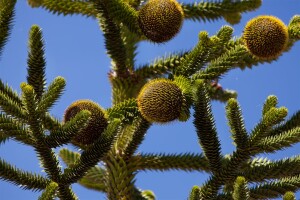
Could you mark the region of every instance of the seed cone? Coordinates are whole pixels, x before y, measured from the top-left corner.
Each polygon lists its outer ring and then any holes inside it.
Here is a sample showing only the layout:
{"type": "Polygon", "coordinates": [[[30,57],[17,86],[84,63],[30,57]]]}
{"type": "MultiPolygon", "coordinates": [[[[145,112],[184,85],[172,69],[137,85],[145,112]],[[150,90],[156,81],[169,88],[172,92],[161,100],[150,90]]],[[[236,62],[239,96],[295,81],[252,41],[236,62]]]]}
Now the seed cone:
{"type": "Polygon", "coordinates": [[[261,59],[274,59],[278,57],[285,49],[288,42],[288,30],[284,23],[279,19],[273,16],[258,16],[247,23],[244,30],[243,38],[246,46],[251,53],[255,56],[261,59]]]}
{"type": "Polygon", "coordinates": [[[141,29],[145,36],[149,39],[154,42],[160,43],[168,41],[172,38],[180,31],[182,24],[184,16],[183,15],[183,10],[180,4],[175,0],[150,0],[139,10],[138,22],[141,29]]]}
{"type": "Polygon", "coordinates": [[[155,79],[146,84],[141,90],[137,98],[138,102],[138,107],[142,115],[147,121],[152,122],[164,123],[172,121],[179,118],[181,109],[183,105],[184,101],[184,97],[181,90],[175,83],[170,80],[166,79],[155,79]]]}
{"type": "Polygon", "coordinates": [[[87,110],[91,112],[91,117],[88,123],[85,128],[81,129],[79,133],[75,136],[73,137],[71,142],[75,145],[79,146],[83,146],[91,144],[100,137],[101,134],[107,126],[108,122],[104,112],[102,108],[96,103],[92,101],[88,100],[79,100],[74,102],[66,109],[64,117],[64,121],[67,122],[77,114],[81,111],[83,110],[87,110]]]}

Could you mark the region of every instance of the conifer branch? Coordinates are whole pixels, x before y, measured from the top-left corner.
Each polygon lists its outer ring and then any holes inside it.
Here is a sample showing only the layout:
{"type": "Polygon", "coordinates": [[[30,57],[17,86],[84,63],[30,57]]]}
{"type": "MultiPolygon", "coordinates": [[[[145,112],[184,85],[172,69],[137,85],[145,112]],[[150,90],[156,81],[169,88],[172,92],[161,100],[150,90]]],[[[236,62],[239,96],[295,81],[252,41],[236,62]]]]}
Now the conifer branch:
{"type": "Polygon", "coordinates": [[[65,169],[65,171],[63,175],[62,176],[62,182],[66,184],[70,184],[76,182],[85,175],[85,174],[89,169],[97,164],[105,155],[111,148],[111,146],[119,129],[120,124],[120,120],[114,120],[114,121],[110,123],[106,129],[102,134],[102,136],[85,150],[81,155],[80,159],[73,165],[65,169]]]}
{"type": "Polygon", "coordinates": [[[25,128],[26,125],[20,122],[17,121],[19,120],[15,120],[8,116],[3,113],[0,113],[0,131],[4,141],[10,137],[15,139],[16,140],[28,145],[33,145],[34,143],[35,142],[27,128],[25,128]]]}
{"type": "Polygon", "coordinates": [[[91,0],[93,1],[97,9],[102,3],[106,7],[108,12],[114,19],[120,23],[124,24],[131,32],[136,34],[140,36],[141,34],[140,29],[138,25],[138,12],[131,6],[126,2],[121,0],[91,0]]]}
{"type": "Polygon", "coordinates": [[[285,148],[289,147],[298,142],[300,142],[300,127],[293,129],[274,136],[270,136],[263,139],[255,144],[253,144],[253,148],[256,149],[252,151],[253,155],[255,152],[255,154],[263,152],[268,153],[272,153],[276,151],[281,150],[285,148]]]}
{"type": "Polygon", "coordinates": [[[61,77],[56,77],[42,96],[37,106],[38,107],[38,111],[36,112],[43,113],[44,113],[48,111],[60,97],[62,94],[66,85],[65,79],[61,77]]]}
{"type": "Polygon", "coordinates": [[[114,22],[112,17],[113,17],[112,13],[108,10],[108,7],[105,2],[101,0],[102,1],[97,1],[95,2],[95,6],[97,10],[98,13],[99,11],[99,20],[100,26],[104,34],[105,41],[105,45],[108,54],[114,62],[115,66],[112,67],[116,68],[113,70],[117,73],[116,76],[126,77],[128,74],[126,63],[127,58],[126,57],[126,49],[124,45],[124,43],[121,36],[121,30],[119,25],[114,22]]]}
{"type": "Polygon", "coordinates": [[[35,144],[35,149],[37,152],[42,165],[49,178],[53,181],[58,182],[60,181],[61,170],[60,167],[59,162],[56,155],[54,151],[45,146],[45,144],[40,142],[37,142],[36,146],[35,144]]]}
{"type": "Polygon", "coordinates": [[[200,143],[205,155],[207,158],[211,169],[213,173],[217,173],[221,167],[221,148],[220,143],[218,138],[214,120],[211,109],[210,100],[207,94],[206,88],[204,82],[200,81],[196,83],[197,87],[196,91],[194,95],[194,103],[195,101],[194,108],[195,111],[194,116],[194,123],[200,143]]]}
{"type": "Polygon", "coordinates": [[[75,0],[77,1],[71,0],[43,0],[37,3],[31,4],[32,7],[42,7],[46,10],[54,14],[59,14],[57,15],[63,14],[64,16],[69,15],[80,14],[87,17],[95,17],[97,16],[97,12],[92,3],[88,1],[82,0],[75,0]]]}
{"type": "Polygon", "coordinates": [[[273,181],[260,184],[252,188],[250,188],[250,197],[256,199],[262,199],[277,198],[283,195],[287,192],[290,191],[295,192],[299,189],[300,185],[300,178],[298,174],[297,176],[289,177],[273,181]]]}
{"type": "Polygon", "coordinates": [[[55,198],[58,185],[57,183],[53,182],[51,182],[51,183],[47,185],[47,186],[41,195],[42,196],[39,196],[38,200],[53,200],[55,198]]]}
{"type": "Polygon", "coordinates": [[[135,119],[129,129],[129,133],[123,136],[125,136],[126,137],[121,138],[125,140],[124,147],[124,153],[128,158],[128,156],[131,157],[135,152],[139,146],[141,144],[148,129],[150,128],[151,124],[147,121],[141,117],[135,119]]]}
{"type": "Polygon", "coordinates": [[[268,112],[264,114],[262,119],[255,127],[252,131],[250,137],[250,143],[251,145],[254,144],[259,141],[263,138],[269,136],[269,134],[272,129],[272,127],[278,124],[282,121],[284,120],[288,113],[287,109],[284,107],[278,108],[272,107],[268,112]]]}
{"type": "Polygon", "coordinates": [[[274,136],[286,131],[288,131],[292,129],[300,126],[300,111],[297,111],[295,114],[290,117],[291,118],[287,120],[283,123],[272,129],[269,134],[270,136],[274,136]]]}
{"type": "Polygon", "coordinates": [[[89,111],[84,110],[80,112],[75,116],[76,117],[70,119],[70,121],[66,122],[61,128],[57,130],[51,131],[50,135],[46,136],[44,140],[44,143],[50,148],[55,148],[62,145],[67,143],[70,142],[71,138],[77,134],[87,123],[91,115],[89,111]]]}
{"type": "Polygon", "coordinates": [[[98,166],[94,166],[96,167],[93,167],[89,170],[87,172],[84,177],[83,177],[77,182],[81,185],[87,188],[102,192],[105,192],[106,188],[105,184],[105,175],[106,171],[98,166]]]}
{"type": "Polygon", "coordinates": [[[191,19],[195,21],[197,20],[200,21],[212,21],[217,20],[223,17],[226,21],[232,24],[234,24],[238,23],[240,18],[239,15],[243,12],[248,12],[256,9],[260,7],[261,5],[261,0],[239,0],[234,2],[228,1],[203,2],[192,4],[183,4],[184,13],[186,19],[191,19]]]}
{"type": "Polygon", "coordinates": [[[234,99],[230,99],[227,104],[226,109],[227,113],[227,117],[230,128],[232,135],[232,137],[237,147],[237,149],[244,149],[248,147],[248,137],[247,132],[245,128],[244,122],[240,108],[237,101],[234,99]]]}
{"type": "Polygon", "coordinates": [[[68,167],[70,167],[74,166],[75,163],[79,160],[81,155],[79,154],[81,153],[74,152],[66,148],[64,148],[59,151],[59,155],[60,157],[68,167]]]}
{"type": "Polygon", "coordinates": [[[46,87],[45,67],[46,63],[45,58],[44,42],[42,34],[42,31],[40,27],[36,25],[33,25],[30,30],[29,34],[29,38],[28,47],[29,48],[28,55],[27,65],[28,65],[27,71],[28,71],[27,81],[34,89],[36,96],[36,97],[38,101],[41,97],[44,91],[45,85],[46,87]]]}
{"type": "Polygon", "coordinates": [[[112,75],[116,73],[112,72],[108,75],[110,75],[110,80],[112,87],[112,104],[115,105],[123,102],[133,98],[136,98],[138,93],[144,84],[145,84],[146,80],[138,79],[134,74],[130,74],[129,77],[125,78],[117,78],[112,75]]]}
{"type": "Polygon", "coordinates": [[[106,186],[106,190],[108,199],[133,199],[134,191],[135,190],[134,183],[134,175],[135,177],[134,170],[134,163],[126,163],[124,159],[117,153],[119,152],[115,152],[113,153],[109,153],[105,160],[106,166],[107,164],[106,186]]]}
{"type": "Polygon", "coordinates": [[[20,101],[14,101],[16,100],[6,95],[4,92],[0,91],[0,110],[4,111],[7,114],[20,119],[25,119],[25,112],[22,107],[23,107],[23,103],[18,102],[20,101]]]}
{"type": "Polygon", "coordinates": [[[189,200],[199,200],[200,193],[200,189],[199,186],[193,186],[192,190],[191,191],[189,196],[189,200]]]}
{"type": "Polygon", "coordinates": [[[211,171],[209,165],[209,163],[206,157],[202,154],[184,153],[186,154],[143,154],[134,156],[128,161],[136,164],[136,170],[143,171],[148,171],[146,170],[154,171],[152,170],[159,171],[178,170],[189,171],[187,172],[194,171],[204,171],[209,172],[211,171]]]}
{"type": "Polygon", "coordinates": [[[134,71],[135,65],[135,58],[137,54],[137,49],[139,40],[140,40],[138,36],[137,35],[130,32],[126,26],[122,25],[121,26],[121,33],[125,48],[126,48],[126,65],[130,71],[134,71]]]}
{"type": "MultiPolygon", "coordinates": [[[[103,192],[105,189],[106,188],[104,184],[105,174],[106,173],[104,169],[96,165],[95,167],[90,168],[82,178],[78,180],[78,183],[87,188],[103,192]]],[[[60,150],[59,155],[66,164],[68,167],[72,167],[80,158],[81,155],[79,153],[75,152],[73,152],[65,148],[60,150]]]]}
{"type": "Polygon", "coordinates": [[[214,37],[209,38],[207,32],[199,32],[199,41],[197,45],[190,51],[182,52],[178,54],[172,54],[164,58],[158,60],[153,64],[149,66],[143,66],[136,70],[136,74],[145,78],[151,78],[159,76],[174,71],[178,75],[189,76],[201,69],[210,61],[216,58],[226,51],[227,45],[232,36],[233,31],[232,27],[228,26],[223,26],[214,37]]]}
{"type": "Polygon", "coordinates": [[[0,131],[0,145],[5,143],[5,142],[9,140],[9,136],[7,135],[2,131],[0,131]]]}
{"type": "Polygon", "coordinates": [[[245,178],[240,176],[238,176],[234,184],[234,190],[232,195],[233,199],[234,200],[248,200],[250,199],[249,190],[247,186],[247,182],[245,178]]]}
{"type": "Polygon", "coordinates": [[[201,188],[200,200],[201,199],[207,199],[216,198],[217,196],[218,191],[223,184],[234,181],[235,176],[236,178],[237,171],[244,162],[250,157],[249,154],[248,149],[245,149],[241,150],[234,151],[230,159],[226,162],[225,163],[223,167],[219,169],[218,173],[210,177],[210,178],[201,188]]]}
{"type": "Polygon", "coordinates": [[[0,57],[2,54],[4,46],[6,43],[10,34],[14,17],[15,10],[14,9],[16,2],[16,0],[0,0],[0,57]]]}
{"type": "Polygon", "coordinates": [[[58,192],[59,190],[58,196],[60,199],[65,200],[79,200],[78,198],[73,192],[69,185],[61,184],[59,184],[58,187],[58,192]]]}
{"type": "Polygon", "coordinates": [[[209,37],[207,32],[203,31],[199,33],[199,41],[197,45],[190,51],[182,62],[180,66],[176,70],[176,74],[180,74],[184,76],[190,76],[200,70],[204,68],[207,63],[219,57],[227,51],[227,47],[230,40],[233,32],[233,28],[229,26],[222,26],[215,36],[209,37]]]}
{"type": "Polygon", "coordinates": [[[0,179],[13,183],[15,185],[19,186],[24,189],[30,189],[36,191],[42,190],[46,188],[46,187],[50,182],[51,181],[39,175],[33,174],[29,172],[26,172],[11,165],[2,159],[0,159],[0,179]]]}
{"type": "Polygon", "coordinates": [[[269,96],[268,96],[263,106],[263,108],[262,115],[266,115],[268,111],[269,111],[273,108],[277,108],[276,107],[278,103],[278,100],[276,96],[272,95],[271,95],[269,96]]]}
{"type": "Polygon", "coordinates": [[[41,128],[39,122],[39,115],[40,114],[36,113],[36,107],[37,101],[35,97],[36,97],[34,90],[34,88],[30,85],[26,83],[22,83],[21,86],[21,87],[23,94],[23,102],[27,117],[28,123],[30,126],[30,128],[35,139],[42,141],[44,136],[41,128]]]}
{"type": "Polygon", "coordinates": [[[217,58],[211,62],[210,63],[207,67],[207,68],[196,73],[192,76],[192,79],[210,79],[210,80],[219,78],[230,70],[236,68],[240,62],[248,53],[247,49],[242,45],[238,45],[224,53],[223,55],[217,58]]]}
{"type": "Polygon", "coordinates": [[[38,154],[42,164],[47,174],[50,178],[52,180],[59,183],[61,171],[59,166],[59,162],[56,157],[54,151],[46,146],[44,142],[45,135],[44,134],[43,129],[40,122],[39,113],[37,113],[37,102],[35,97],[36,97],[34,90],[32,86],[26,83],[22,83],[21,86],[22,92],[23,90],[24,105],[27,112],[28,123],[33,136],[36,140],[36,143],[34,144],[35,150],[36,150],[38,154]]]}
{"type": "Polygon", "coordinates": [[[262,160],[262,162],[258,163],[256,158],[253,162],[248,163],[247,167],[243,168],[242,169],[242,173],[240,174],[246,178],[248,182],[260,182],[273,179],[278,179],[296,175],[300,173],[300,156],[290,158],[273,161],[267,160],[262,160]]]}
{"type": "Polygon", "coordinates": [[[12,89],[12,88],[8,86],[8,84],[3,83],[0,78],[0,94],[1,94],[11,101],[13,102],[20,107],[22,107],[22,101],[17,92],[12,89]]]}
{"type": "Polygon", "coordinates": [[[107,112],[110,120],[117,119],[121,120],[123,122],[129,123],[133,121],[135,117],[139,116],[139,111],[138,111],[136,99],[129,99],[115,105],[111,108],[107,109],[107,112]]]}
{"type": "Polygon", "coordinates": [[[184,59],[188,53],[189,52],[183,52],[179,53],[174,53],[159,59],[155,60],[153,64],[148,65],[144,65],[140,67],[135,70],[135,75],[136,73],[137,77],[143,80],[150,78],[153,78],[160,77],[165,74],[169,73],[173,71],[181,65],[181,63],[184,59]]]}
{"type": "Polygon", "coordinates": [[[183,61],[181,61],[180,66],[177,67],[175,73],[177,75],[182,75],[187,77],[197,71],[204,67],[204,63],[205,64],[209,61],[208,59],[210,51],[210,49],[212,46],[212,42],[208,35],[207,31],[203,31],[199,33],[199,41],[197,45],[186,55],[183,61]]]}
{"type": "Polygon", "coordinates": [[[236,91],[231,90],[227,89],[219,88],[219,86],[214,86],[211,84],[212,85],[207,85],[207,89],[208,91],[209,97],[213,100],[219,101],[225,103],[230,99],[232,98],[236,99],[237,98],[237,94],[236,91]]]}

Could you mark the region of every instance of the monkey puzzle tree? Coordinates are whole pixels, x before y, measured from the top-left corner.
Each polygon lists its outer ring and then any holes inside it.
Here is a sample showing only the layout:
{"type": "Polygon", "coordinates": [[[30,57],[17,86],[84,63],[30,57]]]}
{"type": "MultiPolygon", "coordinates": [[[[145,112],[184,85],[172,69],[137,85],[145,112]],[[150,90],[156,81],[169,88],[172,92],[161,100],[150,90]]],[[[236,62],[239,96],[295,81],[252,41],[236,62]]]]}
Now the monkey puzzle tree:
{"type": "MultiPolygon", "coordinates": [[[[190,50],[171,54],[155,61],[151,64],[137,67],[135,59],[138,44],[143,41],[158,43],[167,43],[180,32],[183,21],[191,19],[196,21],[225,19],[230,24],[239,23],[242,13],[257,9],[262,4],[262,0],[230,0],[189,3],[181,3],[174,0],[149,0],[145,2],[140,0],[27,0],[30,6],[43,8],[53,13],[66,15],[79,14],[98,20],[105,39],[105,46],[111,61],[111,69],[108,74],[112,90],[112,107],[105,109],[92,100],[82,99],[75,101],[66,109],[62,120],[55,118],[50,112],[51,107],[58,102],[66,86],[64,77],[57,77],[47,85],[46,78],[45,44],[41,28],[35,24],[30,28],[27,67],[27,81],[20,84],[21,95],[1,80],[0,85],[0,144],[10,139],[33,147],[47,176],[45,176],[22,170],[3,159],[0,160],[0,179],[20,186],[24,189],[42,192],[39,199],[79,199],[70,187],[74,183],[78,183],[85,187],[105,193],[108,199],[155,199],[155,191],[141,190],[135,182],[137,172],[151,170],[164,170],[203,171],[209,173],[211,177],[202,185],[194,186],[187,196],[190,200],[199,199],[266,199],[282,197],[288,200],[295,199],[294,192],[300,189],[299,156],[273,161],[261,158],[260,153],[272,153],[300,142],[300,111],[287,118],[288,108],[278,106],[277,96],[269,95],[263,104],[261,120],[250,132],[246,130],[240,106],[235,92],[223,89],[217,82],[223,75],[236,68],[249,68],[260,63],[271,62],[290,49],[300,38],[300,16],[295,15],[287,25],[274,16],[258,16],[248,22],[241,37],[233,37],[233,27],[224,25],[216,34],[211,36],[205,31],[199,32],[199,42],[190,50]],[[152,124],[165,124],[177,120],[184,123],[192,117],[202,151],[196,154],[183,152],[178,154],[158,153],[138,153],[137,150],[152,124]],[[211,106],[211,100],[224,102],[229,127],[236,150],[229,155],[223,155],[211,106]],[[56,150],[68,143],[79,149],[79,153],[63,147],[56,156],[56,150]],[[62,168],[58,155],[67,166],[62,168]]],[[[16,0],[0,0],[0,54],[9,36],[12,25],[16,0]]]]}

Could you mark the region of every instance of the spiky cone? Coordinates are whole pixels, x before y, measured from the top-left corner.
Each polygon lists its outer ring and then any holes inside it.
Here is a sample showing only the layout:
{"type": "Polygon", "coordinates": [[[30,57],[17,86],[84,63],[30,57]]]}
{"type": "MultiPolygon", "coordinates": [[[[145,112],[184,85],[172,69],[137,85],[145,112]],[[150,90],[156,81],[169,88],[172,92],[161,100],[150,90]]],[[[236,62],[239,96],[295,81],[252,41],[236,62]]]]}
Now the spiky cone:
{"type": "Polygon", "coordinates": [[[179,3],[175,0],[150,0],[139,10],[138,19],[139,26],[144,35],[150,40],[154,42],[160,43],[165,42],[171,39],[180,31],[184,17],[183,9],[179,3]]]}
{"type": "Polygon", "coordinates": [[[64,116],[64,122],[68,122],[71,118],[75,117],[79,112],[83,110],[87,110],[91,112],[91,117],[88,123],[85,127],[81,129],[77,135],[73,137],[71,142],[75,145],[80,147],[84,147],[90,144],[91,144],[101,136],[101,134],[107,126],[108,124],[107,116],[106,116],[103,108],[102,108],[96,103],[90,100],[80,100],[73,102],[66,110],[64,116]]]}
{"type": "Polygon", "coordinates": [[[250,53],[260,59],[269,60],[277,58],[285,49],[287,45],[289,38],[287,26],[279,19],[273,16],[266,16],[265,15],[254,18],[247,23],[244,29],[243,40],[246,46],[250,53]]]}
{"type": "MultiPolygon", "coordinates": [[[[148,121],[152,123],[164,123],[172,121],[176,119],[182,119],[182,116],[188,116],[188,113],[181,113],[185,111],[188,112],[186,100],[185,96],[183,92],[184,90],[178,86],[175,82],[168,79],[161,78],[159,79],[155,79],[150,81],[146,84],[142,88],[137,98],[138,108],[143,117],[148,121]]],[[[184,119],[183,121],[188,119],[184,119]]]]}

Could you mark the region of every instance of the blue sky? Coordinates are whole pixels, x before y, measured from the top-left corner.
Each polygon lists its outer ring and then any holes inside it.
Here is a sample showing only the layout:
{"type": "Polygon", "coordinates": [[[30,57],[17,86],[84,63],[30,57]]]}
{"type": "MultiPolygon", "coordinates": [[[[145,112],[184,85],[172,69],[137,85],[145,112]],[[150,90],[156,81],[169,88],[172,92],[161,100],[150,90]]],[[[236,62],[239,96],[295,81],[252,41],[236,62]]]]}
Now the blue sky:
{"type": "MultiPolygon", "coordinates": [[[[48,84],[57,76],[63,76],[67,82],[66,92],[50,113],[62,120],[64,109],[72,102],[79,99],[90,99],[97,102],[105,108],[111,107],[110,87],[107,76],[110,65],[110,61],[105,52],[103,37],[96,19],[79,16],[61,16],[53,15],[44,10],[30,8],[25,1],[18,1],[16,9],[15,25],[9,40],[0,59],[0,78],[18,91],[20,83],[26,80],[27,41],[29,28],[34,24],[39,25],[43,30],[46,45],[47,75],[48,84]]],[[[286,106],[289,110],[289,116],[299,109],[300,96],[299,87],[300,59],[299,55],[300,49],[300,45],[298,41],[290,51],[282,56],[275,62],[254,67],[243,71],[239,69],[230,72],[220,81],[223,87],[238,91],[238,97],[244,116],[247,130],[251,130],[261,117],[261,108],[267,96],[273,94],[278,97],[280,106],[286,106]]],[[[172,153],[201,152],[191,118],[187,123],[173,122],[167,125],[153,125],[148,132],[145,140],[138,150],[141,152],[172,153]]],[[[176,200],[186,199],[190,190],[193,185],[200,185],[209,177],[201,172],[186,173],[186,172],[171,171],[166,173],[156,172],[146,172],[138,173],[136,184],[143,189],[152,189],[155,193],[158,200],[166,200],[171,199],[176,200]]],[[[199,22],[185,21],[181,31],[172,41],[162,45],[154,45],[148,42],[143,42],[138,46],[137,66],[147,63],[158,57],[171,52],[190,49],[196,44],[199,31],[207,30],[211,36],[221,27],[227,23],[222,20],[212,22],[199,22]]],[[[240,24],[233,26],[235,36],[240,36],[247,21],[255,16],[264,14],[278,16],[286,25],[293,15],[300,14],[300,0],[264,0],[262,7],[253,12],[243,14],[240,24]]],[[[6,160],[22,169],[44,174],[41,168],[32,148],[20,144],[13,141],[9,141],[0,147],[0,157],[6,160]]],[[[225,104],[213,102],[213,111],[222,148],[224,154],[231,153],[234,149],[225,117],[225,104]]],[[[36,199],[40,194],[20,189],[16,186],[6,182],[0,181],[0,187],[1,199],[36,199]]],[[[102,199],[106,198],[103,194],[86,189],[74,183],[73,188],[80,199],[87,200],[102,199]]],[[[278,159],[299,154],[300,144],[275,154],[263,155],[273,159],[278,159]]],[[[194,0],[186,0],[180,2],[194,2],[194,0]]],[[[299,193],[296,199],[300,199],[299,193]]]]}

